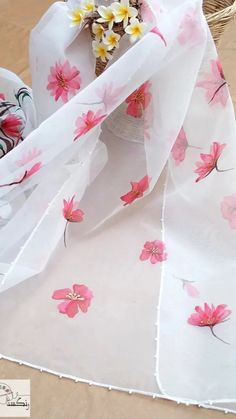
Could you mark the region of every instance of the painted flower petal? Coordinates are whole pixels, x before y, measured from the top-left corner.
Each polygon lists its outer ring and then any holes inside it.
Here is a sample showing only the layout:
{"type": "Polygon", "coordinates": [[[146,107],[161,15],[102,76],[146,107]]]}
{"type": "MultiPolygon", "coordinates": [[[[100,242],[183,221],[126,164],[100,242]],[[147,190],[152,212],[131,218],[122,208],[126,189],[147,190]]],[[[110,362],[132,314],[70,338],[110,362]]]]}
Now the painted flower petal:
{"type": "Polygon", "coordinates": [[[54,299],[68,299],[67,295],[72,292],[71,289],[67,288],[63,289],[56,290],[54,291],[52,297],[54,299]]]}

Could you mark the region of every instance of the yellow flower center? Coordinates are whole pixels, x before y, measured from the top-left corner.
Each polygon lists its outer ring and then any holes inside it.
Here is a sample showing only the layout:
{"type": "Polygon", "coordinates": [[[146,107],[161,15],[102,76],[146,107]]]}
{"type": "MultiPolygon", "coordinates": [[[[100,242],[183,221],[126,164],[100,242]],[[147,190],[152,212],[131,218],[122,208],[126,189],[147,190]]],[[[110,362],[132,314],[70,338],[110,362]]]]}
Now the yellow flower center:
{"type": "Polygon", "coordinates": [[[59,86],[65,89],[66,87],[67,89],[67,82],[64,77],[62,73],[63,72],[61,72],[57,74],[56,77],[57,81],[59,86]]]}
{"type": "Polygon", "coordinates": [[[92,2],[88,2],[87,4],[86,2],[85,8],[86,12],[93,12],[94,8],[94,3],[92,2]]]}
{"type": "Polygon", "coordinates": [[[83,18],[84,15],[82,10],[78,9],[76,11],[75,9],[72,13],[72,21],[75,23],[80,24],[82,22],[83,18]]]}
{"type": "Polygon", "coordinates": [[[109,44],[115,46],[117,43],[117,39],[115,35],[110,35],[107,40],[109,44]]]}
{"type": "Polygon", "coordinates": [[[114,20],[114,16],[115,17],[112,11],[110,10],[109,9],[106,13],[106,17],[105,15],[106,20],[110,22],[110,21],[114,20]]]}
{"type": "Polygon", "coordinates": [[[85,298],[80,296],[79,294],[73,293],[69,293],[65,296],[68,298],[72,300],[79,300],[84,301],[85,299],[85,298]]]}
{"type": "Polygon", "coordinates": [[[142,92],[138,91],[134,96],[134,101],[137,102],[143,102],[144,100],[144,94],[142,92]]]}
{"type": "Polygon", "coordinates": [[[106,48],[102,46],[101,46],[97,48],[97,53],[98,53],[100,57],[105,58],[106,58],[107,52],[106,48]]]}
{"type": "Polygon", "coordinates": [[[102,26],[101,25],[98,29],[97,27],[95,34],[99,36],[100,37],[102,37],[103,36],[104,30],[102,26]]]}
{"type": "Polygon", "coordinates": [[[121,5],[118,13],[118,14],[124,18],[129,17],[129,11],[128,7],[122,6],[121,5]]]}

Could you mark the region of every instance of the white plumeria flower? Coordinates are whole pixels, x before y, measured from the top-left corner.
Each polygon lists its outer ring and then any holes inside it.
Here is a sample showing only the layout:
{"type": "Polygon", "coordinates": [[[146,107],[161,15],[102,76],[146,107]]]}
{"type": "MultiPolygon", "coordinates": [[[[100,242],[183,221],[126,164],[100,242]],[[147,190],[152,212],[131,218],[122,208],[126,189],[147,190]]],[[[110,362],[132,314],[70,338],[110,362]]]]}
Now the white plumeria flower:
{"type": "Polygon", "coordinates": [[[103,42],[94,41],[92,42],[93,52],[96,58],[100,58],[101,60],[101,61],[105,62],[111,59],[112,59],[112,55],[108,52],[108,46],[103,43],[103,42]]]}
{"type": "Polygon", "coordinates": [[[113,26],[115,20],[115,16],[112,8],[111,7],[99,6],[97,10],[101,18],[98,19],[97,22],[102,23],[107,23],[108,25],[109,30],[111,30],[113,26]]]}
{"type": "Polygon", "coordinates": [[[114,10],[115,18],[115,22],[118,23],[123,21],[123,27],[125,28],[128,24],[128,22],[129,18],[136,17],[138,14],[138,10],[134,7],[130,6],[129,0],[121,0],[120,2],[116,2],[111,5],[113,12],[114,10]]]}
{"type": "Polygon", "coordinates": [[[115,33],[114,31],[110,30],[111,31],[106,31],[104,35],[103,40],[104,44],[108,46],[108,50],[112,50],[114,48],[119,48],[119,41],[121,37],[120,35],[115,33]]]}
{"type": "Polygon", "coordinates": [[[99,41],[102,39],[105,32],[105,30],[103,26],[101,24],[93,23],[92,26],[92,31],[94,35],[95,33],[95,39],[99,41]]]}
{"type": "Polygon", "coordinates": [[[85,12],[86,13],[92,13],[95,9],[95,4],[94,0],[87,0],[83,1],[82,5],[83,9],[85,12]]]}
{"type": "Polygon", "coordinates": [[[131,18],[130,20],[130,24],[125,28],[125,32],[130,35],[130,38],[131,42],[134,42],[138,40],[143,36],[146,31],[146,24],[142,22],[138,22],[140,21],[136,18],[131,18]]]}
{"type": "Polygon", "coordinates": [[[69,26],[79,26],[83,23],[85,15],[84,9],[76,7],[78,8],[71,9],[68,14],[68,15],[71,20],[71,25],[69,26]]]}

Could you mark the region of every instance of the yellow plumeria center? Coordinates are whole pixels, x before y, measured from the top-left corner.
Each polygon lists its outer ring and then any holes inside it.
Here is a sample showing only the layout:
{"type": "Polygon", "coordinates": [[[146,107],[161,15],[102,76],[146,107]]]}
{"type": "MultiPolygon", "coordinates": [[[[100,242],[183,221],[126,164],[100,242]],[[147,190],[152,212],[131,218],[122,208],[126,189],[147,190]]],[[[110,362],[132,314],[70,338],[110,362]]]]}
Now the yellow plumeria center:
{"type": "Polygon", "coordinates": [[[102,25],[98,25],[98,27],[97,25],[95,29],[94,27],[94,34],[101,38],[102,38],[102,37],[104,33],[104,27],[103,29],[102,25]]]}
{"type": "Polygon", "coordinates": [[[129,8],[125,6],[120,6],[118,13],[118,15],[122,16],[123,20],[124,19],[129,17],[129,8]]]}
{"type": "Polygon", "coordinates": [[[117,38],[115,34],[112,34],[108,36],[107,39],[108,44],[114,47],[116,46],[117,42],[117,38]]]}
{"type": "Polygon", "coordinates": [[[151,249],[151,253],[154,254],[161,254],[160,250],[156,247],[154,247],[151,249]]]}
{"type": "Polygon", "coordinates": [[[85,11],[89,13],[94,11],[95,7],[94,3],[92,2],[88,2],[85,4],[85,8],[84,6],[85,11]]]}
{"type": "Polygon", "coordinates": [[[132,35],[138,36],[142,35],[142,30],[140,26],[141,25],[136,25],[132,26],[132,35]]]}
{"type": "Polygon", "coordinates": [[[102,58],[106,58],[107,54],[107,50],[104,46],[100,45],[102,46],[98,46],[96,49],[97,54],[102,58]]]}

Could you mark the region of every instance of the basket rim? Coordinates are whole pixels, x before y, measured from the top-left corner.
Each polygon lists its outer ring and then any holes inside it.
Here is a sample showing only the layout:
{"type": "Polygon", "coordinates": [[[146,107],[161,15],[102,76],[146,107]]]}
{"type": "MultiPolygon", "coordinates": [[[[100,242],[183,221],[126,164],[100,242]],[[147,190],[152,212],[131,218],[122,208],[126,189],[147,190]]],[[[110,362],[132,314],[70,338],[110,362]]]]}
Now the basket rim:
{"type": "Polygon", "coordinates": [[[221,10],[213,13],[209,13],[205,14],[206,17],[208,21],[218,20],[222,18],[232,18],[236,13],[236,0],[235,0],[232,5],[228,6],[221,10]]]}

